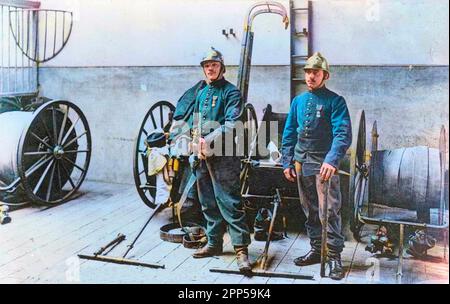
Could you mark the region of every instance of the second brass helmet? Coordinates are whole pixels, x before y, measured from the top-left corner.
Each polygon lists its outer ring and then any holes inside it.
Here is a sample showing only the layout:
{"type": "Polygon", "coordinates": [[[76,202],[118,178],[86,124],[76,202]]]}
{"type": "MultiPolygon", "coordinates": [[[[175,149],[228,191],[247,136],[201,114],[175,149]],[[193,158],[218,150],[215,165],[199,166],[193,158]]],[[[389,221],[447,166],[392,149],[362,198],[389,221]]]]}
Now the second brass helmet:
{"type": "Polygon", "coordinates": [[[309,57],[303,69],[305,70],[307,69],[322,70],[328,73],[330,73],[329,65],[327,60],[320,52],[316,52],[310,57],[309,57]]]}

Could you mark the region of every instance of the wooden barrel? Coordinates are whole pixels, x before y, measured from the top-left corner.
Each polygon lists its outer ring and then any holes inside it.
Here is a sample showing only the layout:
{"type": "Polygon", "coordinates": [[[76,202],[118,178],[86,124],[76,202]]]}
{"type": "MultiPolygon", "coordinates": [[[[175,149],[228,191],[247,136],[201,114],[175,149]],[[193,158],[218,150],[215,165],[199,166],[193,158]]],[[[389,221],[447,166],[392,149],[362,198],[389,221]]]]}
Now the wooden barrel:
{"type": "Polygon", "coordinates": [[[416,146],[416,147],[388,150],[372,151],[370,167],[369,186],[369,203],[375,203],[388,206],[412,210],[416,210],[419,219],[428,221],[430,208],[439,208],[440,204],[441,190],[441,168],[439,150],[423,146],[416,146]]]}

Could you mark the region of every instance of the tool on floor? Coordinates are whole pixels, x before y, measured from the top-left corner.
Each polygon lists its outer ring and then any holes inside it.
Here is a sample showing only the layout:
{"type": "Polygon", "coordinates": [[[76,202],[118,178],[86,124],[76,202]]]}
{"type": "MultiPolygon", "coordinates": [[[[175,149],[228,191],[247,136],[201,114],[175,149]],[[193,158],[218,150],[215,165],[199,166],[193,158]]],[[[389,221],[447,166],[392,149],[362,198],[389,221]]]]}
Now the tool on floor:
{"type": "Polygon", "coordinates": [[[11,222],[11,218],[8,214],[9,208],[7,205],[2,205],[0,201],[0,224],[6,224],[11,222]]]}
{"type": "MultiPolygon", "coordinates": [[[[273,198],[273,209],[272,216],[263,253],[259,257],[254,264],[259,266],[260,271],[256,271],[252,270],[252,272],[244,275],[249,276],[271,277],[278,278],[298,279],[309,280],[314,280],[314,277],[311,275],[306,275],[302,274],[285,272],[267,271],[268,265],[268,254],[271,240],[276,219],[281,203],[281,195],[278,188],[274,190],[276,193],[273,198]]],[[[238,274],[243,275],[243,273],[238,270],[218,268],[211,268],[210,271],[215,272],[229,274],[238,274]]]]}
{"type": "Polygon", "coordinates": [[[281,203],[281,196],[279,190],[280,189],[276,189],[276,195],[274,196],[273,203],[273,207],[272,218],[270,224],[266,242],[264,251],[263,252],[259,260],[258,260],[260,263],[260,267],[263,271],[267,269],[267,264],[268,254],[270,243],[272,238],[273,230],[278,209],[281,203]]]}
{"type": "Polygon", "coordinates": [[[378,253],[378,252],[383,255],[392,255],[393,253],[394,244],[390,239],[388,235],[388,231],[386,227],[381,225],[380,225],[375,234],[370,237],[370,242],[365,248],[365,250],[371,253],[378,253]]]}
{"type": "Polygon", "coordinates": [[[162,205],[158,205],[147,221],[141,229],[136,237],[131,244],[127,246],[127,249],[124,254],[120,257],[113,257],[106,255],[110,252],[118,245],[126,239],[126,236],[120,233],[116,238],[100,249],[92,255],[87,255],[79,254],[78,257],[82,259],[92,260],[105,262],[119,264],[147,267],[150,268],[165,268],[164,265],[155,264],[142,262],[138,260],[127,259],[126,257],[131,250],[133,249],[135,244],[147,226],[155,215],[162,209],[162,205]],[[109,250],[104,254],[103,254],[108,248],[109,250]]]}

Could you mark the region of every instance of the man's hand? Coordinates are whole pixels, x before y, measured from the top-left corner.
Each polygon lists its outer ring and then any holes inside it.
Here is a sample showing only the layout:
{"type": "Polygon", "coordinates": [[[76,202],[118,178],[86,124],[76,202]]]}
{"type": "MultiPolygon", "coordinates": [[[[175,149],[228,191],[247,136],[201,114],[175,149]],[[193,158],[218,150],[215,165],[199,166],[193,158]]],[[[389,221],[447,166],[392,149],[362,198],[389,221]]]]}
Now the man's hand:
{"type": "Polygon", "coordinates": [[[209,149],[208,144],[207,144],[205,139],[204,138],[200,138],[198,141],[198,143],[190,142],[189,145],[190,150],[193,154],[198,156],[199,159],[205,160],[209,155],[209,149]]]}
{"type": "Polygon", "coordinates": [[[199,140],[199,144],[198,155],[199,159],[204,160],[206,160],[208,151],[208,146],[204,138],[200,138],[199,140]]]}
{"type": "Polygon", "coordinates": [[[292,168],[285,168],[283,172],[286,179],[291,182],[295,182],[297,176],[295,170],[292,168]]]}
{"type": "Polygon", "coordinates": [[[329,180],[335,173],[337,169],[333,166],[329,164],[324,162],[321,167],[320,172],[321,178],[324,182],[329,180]]]}

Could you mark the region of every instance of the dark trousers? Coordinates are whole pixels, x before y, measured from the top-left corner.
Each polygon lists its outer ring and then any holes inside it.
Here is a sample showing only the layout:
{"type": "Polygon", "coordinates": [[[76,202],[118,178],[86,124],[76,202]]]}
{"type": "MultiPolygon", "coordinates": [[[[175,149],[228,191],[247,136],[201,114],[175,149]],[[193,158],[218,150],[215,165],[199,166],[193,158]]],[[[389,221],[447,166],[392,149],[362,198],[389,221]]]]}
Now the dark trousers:
{"type": "MultiPolygon", "coordinates": [[[[312,249],[320,252],[321,244],[321,238],[322,226],[321,221],[324,211],[324,199],[326,194],[325,183],[322,183],[319,175],[304,177],[297,171],[297,181],[299,189],[300,201],[307,220],[305,224],[312,249]]],[[[328,211],[327,244],[331,253],[341,253],[344,246],[344,237],[342,233],[342,227],[341,210],[342,202],[340,188],[340,180],[338,175],[332,175],[328,193],[328,211]]]]}
{"type": "Polygon", "coordinates": [[[240,193],[240,159],[237,157],[212,157],[200,162],[196,170],[198,195],[207,224],[208,246],[215,247],[221,247],[223,244],[223,236],[227,228],[234,246],[246,246],[250,244],[250,236],[249,229],[245,220],[245,214],[240,193]]]}

